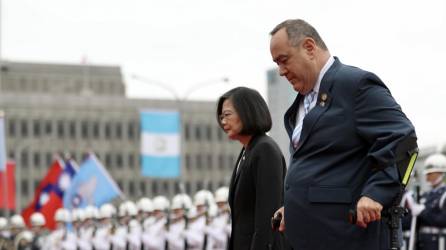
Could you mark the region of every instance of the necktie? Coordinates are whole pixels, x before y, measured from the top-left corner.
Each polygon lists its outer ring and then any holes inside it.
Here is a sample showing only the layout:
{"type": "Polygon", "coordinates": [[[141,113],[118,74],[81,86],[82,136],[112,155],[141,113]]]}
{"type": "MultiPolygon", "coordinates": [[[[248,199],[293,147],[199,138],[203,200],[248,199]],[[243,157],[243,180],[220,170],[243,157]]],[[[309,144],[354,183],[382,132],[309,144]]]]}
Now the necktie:
{"type": "Polygon", "coordinates": [[[306,95],[305,96],[303,101],[304,109],[304,116],[301,120],[299,120],[293,132],[292,136],[292,140],[294,148],[297,148],[298,142],[299,141],[302,129],[304,117],[305,117],[311,109],[311,104],[316,96],[316,92],[312,91],[306,95]]]}

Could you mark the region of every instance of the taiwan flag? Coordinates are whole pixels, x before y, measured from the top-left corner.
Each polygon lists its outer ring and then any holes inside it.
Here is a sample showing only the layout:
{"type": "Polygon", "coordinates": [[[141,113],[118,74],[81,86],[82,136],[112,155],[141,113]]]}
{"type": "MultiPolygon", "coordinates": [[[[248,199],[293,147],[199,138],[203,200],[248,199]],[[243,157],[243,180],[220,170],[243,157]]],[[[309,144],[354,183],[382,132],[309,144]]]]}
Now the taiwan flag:
{"type": "Polygon", "coordinates": [[[35,212],[39,212],[44,215],[46,222],[46,227],[50,229],[55,229],[56,225],[54,218],[54,215],[57,209],[63,207],[63,196],[65,191],[70,185],[71,179],[77,171],[77,166],[71,159],[65,162],[61,159],[56,159],[52,164],[47,174],[40,183],[35,193],[34,198],[30,205],[21,213],[27,225],[30,225],[30,216],[35,212]]]}

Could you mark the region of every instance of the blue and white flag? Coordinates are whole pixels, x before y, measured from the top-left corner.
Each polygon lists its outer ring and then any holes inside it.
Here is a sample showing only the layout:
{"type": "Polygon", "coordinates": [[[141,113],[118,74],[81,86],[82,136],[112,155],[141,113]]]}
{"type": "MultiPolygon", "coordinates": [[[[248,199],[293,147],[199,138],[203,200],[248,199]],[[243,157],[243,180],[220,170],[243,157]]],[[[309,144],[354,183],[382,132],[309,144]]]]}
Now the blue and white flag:
{"type": "Polygon", "coordinates": [[[64,207],[68,209],[77,208],[82,208],[88,205],[92,205],[99,207],[103,204],[109,202],[119,196],[123,196],[121,191],[104,167],[99,161],[95,155],[91,153],[84,162],[80,165],[79,169],[71,181],[71,185],[65,192],[63,200],[64,207]]]}
{"type": "Polygon", "coordinates": [[[141,111],[141,155],[142,175],[158,178],[176,178],[180,176],[180,116],[178,112],[174,111],[141,111]]]}
{"type": "Polygon", "coordinates": [[[0,171],[4,171],[6,168],[6,161],[7,163],[6,155],[6,151],[5,132],[5,121],[4,112],[0,110],[0,171]]]}

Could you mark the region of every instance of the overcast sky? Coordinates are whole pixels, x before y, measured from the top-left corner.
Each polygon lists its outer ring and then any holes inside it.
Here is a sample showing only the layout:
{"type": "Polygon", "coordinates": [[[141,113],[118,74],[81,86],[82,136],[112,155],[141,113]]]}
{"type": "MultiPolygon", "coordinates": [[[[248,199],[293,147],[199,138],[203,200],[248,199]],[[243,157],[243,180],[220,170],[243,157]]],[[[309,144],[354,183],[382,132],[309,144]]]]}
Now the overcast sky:
{"type": "Polygon", "coordinates": [[[172,98],[172,94],[159,87],[131,79],[130,74],[136,74],[175,88],[179,96],[183,96],[198,84],[209,83],[208,87],[197,89],[190,95],[190,99],[214,100],[227,89],[240,85],[256,88],[266,97],[266,70],[274,67],[269,52],[269,32],[277,23],[290,18],[303,18],[316,27],[334,56],[338,56],[342,62],[372,71],[383,79],[416,127],[421,146],[446,142],[446,73],[446,0],[377,0],[369,1],[341,0],[331,1],[313,0],[309,1],[261,0],[40,0],[0,0],[2,4],[1,56],[7,60],[64,63],[80,63],[83,57],[91,64],[118,65],[122,67],[129,97],[172,98]],[[229,77],[231,83],[225,84],[217,82],[222,77],[229,77]]]}

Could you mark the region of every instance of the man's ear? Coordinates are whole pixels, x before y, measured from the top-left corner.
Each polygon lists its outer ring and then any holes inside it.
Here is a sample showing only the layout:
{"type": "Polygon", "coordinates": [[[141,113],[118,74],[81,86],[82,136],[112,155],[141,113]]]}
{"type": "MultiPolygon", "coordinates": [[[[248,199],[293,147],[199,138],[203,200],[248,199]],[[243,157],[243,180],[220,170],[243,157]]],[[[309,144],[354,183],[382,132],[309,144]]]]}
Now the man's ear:
{"type": "Polygon", "coordinates": [[[316,48],[316,43],[313,38],[309,37],[305,37],[307,38],[304,38],[301,44],[302,48],[306,51],[306,53],[312,56],[313,56],[316,48]]]}

